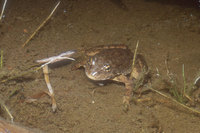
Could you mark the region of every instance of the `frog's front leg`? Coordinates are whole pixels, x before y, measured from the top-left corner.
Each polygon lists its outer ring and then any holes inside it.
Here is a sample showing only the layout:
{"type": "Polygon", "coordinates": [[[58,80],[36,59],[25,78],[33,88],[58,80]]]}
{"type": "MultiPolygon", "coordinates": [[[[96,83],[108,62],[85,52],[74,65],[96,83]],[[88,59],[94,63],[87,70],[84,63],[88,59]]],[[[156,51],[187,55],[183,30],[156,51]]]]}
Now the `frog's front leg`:
{"type": "Polygon", "coordinates": [[[123,75],[121,75],[119,76],[114,78],[113,80],[119,82],[121,82],[125,84],[125,87],[126,91],[123,98],[123,104],[127,107],[129,107],[130,103],[130,100],[132,96],[133,88],[133,80],[130,80],[127,76],[123,75]]]}
{"type": "Polygon", "coordinates": [[[86,60],[82,59],[77,59],[76,62],[75,61],[71,68],[72,71],[76,70],[82,67],[84,67],[85,63],[86,65],[86,60]]]}

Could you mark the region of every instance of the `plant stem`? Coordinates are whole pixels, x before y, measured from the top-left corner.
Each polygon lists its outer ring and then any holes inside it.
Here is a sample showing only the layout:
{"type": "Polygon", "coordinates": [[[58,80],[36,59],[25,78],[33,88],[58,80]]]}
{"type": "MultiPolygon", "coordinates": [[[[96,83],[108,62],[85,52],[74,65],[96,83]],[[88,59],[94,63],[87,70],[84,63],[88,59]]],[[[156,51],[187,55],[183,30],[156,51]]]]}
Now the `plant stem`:
{"type": "Polygon", "coordinates": [[[3,50],[1,50],[1,56],[0,65],[1,70],[3,66],[3,50]]]}
{"type": "Polygon", "coordinates": [[[139,43],[139,41],[137,41],[136,48],[134,54],[132,66],[132,71],[130,77],[132,80],[134,73],[134,71],[133,71],[135,63],[136,56],[139,43]]]}

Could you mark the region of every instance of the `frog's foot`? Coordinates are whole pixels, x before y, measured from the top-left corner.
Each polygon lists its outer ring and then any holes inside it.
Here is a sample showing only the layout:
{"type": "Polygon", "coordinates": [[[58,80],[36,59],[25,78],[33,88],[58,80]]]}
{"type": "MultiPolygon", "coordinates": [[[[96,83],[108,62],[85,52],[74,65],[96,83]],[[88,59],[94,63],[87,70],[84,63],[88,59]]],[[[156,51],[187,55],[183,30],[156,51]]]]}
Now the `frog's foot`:
{"type": "Polygon", "coordinates": [[[136,97],[139,98],[141,98],[143,90],[142,89],[144,88],[140,87],[139,86],[138,90],[134,91],[135,94],[136,92],[136,97]]]}
{"type": "Polygon", "coordinates": [[[123,96],[123,100],[124,110],[127,111],[129,110],[130,104],[130,96],[123,96]]]}
{"type": "Polygon", "coordinates": [[[148,97],[144,98],[140,98],[135,101],[137,103],[141,103],[145,102],[152,101],[152,98],[148,97]]]}
{"type": "Polygon", "coordinates": [[[123,104],[125,108],[125,111],[128,111],[130,106],[130,102],[132,97],[132,90],[129,86],[128,84],[128,87],[125,83],[126,88],[125,86],[126,91],[124,96],[123,97],[123,104]]]}
{"type": "Polygon", "coordinates": [[[131,80],[127,77],[125,75],[121,75],[119,76],[114,78],[113,80],[116,81],[121,82],[125,84],[125,89],[126,91],[124,96],[123,99],[124,110],[127,111],[129,110],[131,97],[132,97],[132,80],[131,80]]]}
{"type": "Polygon", "coordinates": [[[84,66],[85,61],[83,60],[84,61],[79,61],[82,59],[80,59],[75,62],[77,63],[72,64],[71,70],[73,71],[78,69],[84,66]]]}

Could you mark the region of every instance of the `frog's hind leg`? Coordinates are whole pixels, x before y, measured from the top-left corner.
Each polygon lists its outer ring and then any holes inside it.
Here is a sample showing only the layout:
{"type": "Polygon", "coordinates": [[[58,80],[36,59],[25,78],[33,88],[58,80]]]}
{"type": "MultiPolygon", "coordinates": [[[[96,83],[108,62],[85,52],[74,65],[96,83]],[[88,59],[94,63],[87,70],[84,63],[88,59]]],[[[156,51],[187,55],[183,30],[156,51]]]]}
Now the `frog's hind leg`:
{"type": "Polygon", "coordinates": [[[113,80],[119,82],[121,82],[125,84],[125,87],[126,91],[123,98],[123,103],[127,109],[128,109],[128,108],[130,104],[130,100],[132,96],[133,88],[132,87],[133,83],[132,80],[130,80],[127,76],[123,75],[121,75],[119,76],[114,78],[113,80]]]}

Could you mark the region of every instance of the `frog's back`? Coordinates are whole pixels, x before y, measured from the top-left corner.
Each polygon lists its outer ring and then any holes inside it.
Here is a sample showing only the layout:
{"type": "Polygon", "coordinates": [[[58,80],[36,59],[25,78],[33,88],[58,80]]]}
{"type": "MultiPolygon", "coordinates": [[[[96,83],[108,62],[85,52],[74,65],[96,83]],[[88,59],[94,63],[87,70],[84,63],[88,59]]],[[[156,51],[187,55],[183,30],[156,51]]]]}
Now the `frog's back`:
{"type": "Polygon", "coordinates": [[[111,72],[110,70],[110,72],[116,75],[120,75],[122,74],[126,75],[126,74],[130,73],[133,59],[133,52],[132,54],[131,50],[127,49],[115,48],[117,49],[111,49],[105,50],[100,53],[98,54],[100,55],[97,55],[101,60],[102,65],[106,63],[110,65],[111,72]]]}

